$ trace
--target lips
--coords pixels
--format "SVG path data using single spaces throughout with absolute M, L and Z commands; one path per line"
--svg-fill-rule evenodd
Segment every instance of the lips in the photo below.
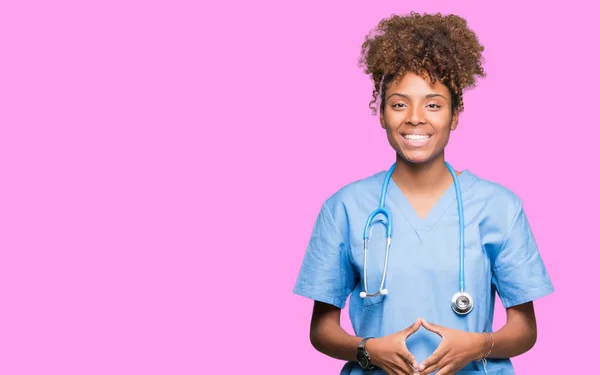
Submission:
M 432 137 L 431 135 L 427 134 L 402 134 L 402 139 L 403 139 L 406 146 L 410 148 L 419 148 L 424 147 L 428 145 Z
M 422 134 L 404 134 L 402 135 L 405 139 L 413 141 L 424 141 L 432 137 L 430 136 L 432 135 Z

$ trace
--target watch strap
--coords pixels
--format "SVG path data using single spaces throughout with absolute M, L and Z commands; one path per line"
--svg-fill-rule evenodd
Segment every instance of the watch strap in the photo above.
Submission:
M 358 349 L 363 350 L 364 350 L 364 348 L 366 344 L 366 342 L 370 339 L 374 337 L 365 337 L 367 338 L 363 338 L 359 344 Z
M 373 370 L 377 368 L 370 363 L 370 360 L 369 355 L 365 348 L 366 342 L 373 337 L 366 337 L 362 339 L 357 348 L 357 353 L 361 354 L 365 357 L 368 362 L 367 367 L 363 367 L 364 369 L 369 370 Z

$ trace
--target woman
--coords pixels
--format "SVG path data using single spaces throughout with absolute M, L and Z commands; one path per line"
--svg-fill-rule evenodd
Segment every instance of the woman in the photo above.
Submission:
M 380 100 L 380 122 L 395 153 L 395 162 L 390 169 L 346 185 L 330 197 L 321 207 L 293 292 L 315 300 L 309 339 L 317 350 L 331 357 L 347 361 L 341 374 L 383 373 L 394 374 L 496 374 L 515 374 L 510 359 L 531 349 L 536 341 L 536 324 L 533 301 L 554 291 L 539 253 L 520 199 L 505 187 L 480 178 L 468 171 L 455 171 L 445 161 L 444 150 L 463 110 L 462 92 L 475 85 L 475 76 L 485 77 L 481 64 L 482 45 L 461 17 L 411 13 L 382 20 L 375 31 L 368 36 L 362 47 L 361 63 L 374 80 L 373 104 Z M 495 292 L 499 295 L 508 315 L 506 325 L 492 333 Z M 349 295 L 350 318 L 356 335 L 348 334 L 340 325 L 340 313 Z M 369 216 L 380 205 L 389 211 L 389 220 L 380 210 L 372 216 L 373 226 L 364 231 Z M 386 265 L 387 232 L 385 224 L 391 220 L 391 241 Z M 369 238 L 366 253 L 363 238 L 364 232 Z

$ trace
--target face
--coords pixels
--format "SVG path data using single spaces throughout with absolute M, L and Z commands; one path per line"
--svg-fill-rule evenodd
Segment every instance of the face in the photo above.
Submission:
M 451 131 L 456 129 L 458 121 L 458 111 L 452 111 L 450 89 L 438 81 L 432 86 L 429 80 L 413 73 L 406 73 L 401 80 L 393 81 L 388 87 L 385 94 L 385 105 L 380 117 L 382 126 L 386 131 L 390 144 L 401 157 L 411 163 L 425 163 L 443 156 L 443 152 L 448 142 Z

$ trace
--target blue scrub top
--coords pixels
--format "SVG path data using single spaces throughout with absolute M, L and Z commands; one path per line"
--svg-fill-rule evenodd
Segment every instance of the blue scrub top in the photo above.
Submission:
M 451 298 L 459 289 L 459 223 L 454 185 L 450 185 L 438 202 L 425 218 L 421 219 L 392 179 L 389 184 L 386 201 L 393 223 L 393 230 L 386 283 L 389 295 L 362 299 L 359 295 L 363 288 L 363 231 L 367 217 L 378 205 L 385 171 L 346 185 L 324 202 L 316 220 L 294 289 L 295 294 L 343 308 L 349 296 L 349 314 L 355 335 L 362 337 L 381 337 L 407 328 L 419 317 L 436 324 L 469 332 L 491 332 L 496 292 L 505 308 L 531 301 L 551 293 L 554 289 L 538 250 L 520 199 L 506 187 L 480 178 L 467 170 L 458 175 L 463 201 L 465 232 L 465 290 L 474 298 L 474 308 L 467 316 L 459 316 L 451 308 Z M 369 293 L 376 293 L 381 282 L 385 253 L 385 227 L 380 224 L 373 227 L 369 243 L 367 276 Z M 440 336 L 421 328 L 405 342 L 419 364 L 434 351 L 441 341 Z M 510 359 L 489 359 L 487 365 L 488 375 L 506 375 L 515 374 Z M 341 371 L 342 375 L 367 374 L 356 362 L 348 362 Z M 469 363 L 459 374 L 485 374 L 482 362 Z M 370 371 L 369 374 L 384 374 L 384 371 Z

